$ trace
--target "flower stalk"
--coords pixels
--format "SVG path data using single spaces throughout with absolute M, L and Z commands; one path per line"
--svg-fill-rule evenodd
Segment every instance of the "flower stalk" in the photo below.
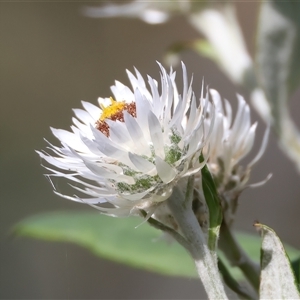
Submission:
M 182 191 L 177 187 L 175 187 L 171 196 L 167 201 L 169 207 L 171 211 L 190 247 L 187 249 L 190 253 L 195 263 L 198 274 L 203 284 L 209 299 L 228 299 L 217 267 L 217 258 L 215 254 L 210 251 L 201 228 L 192 210 L 191 205 L 186 205 L 190 203 L 183 195 Z M 190 195 L 188 191 L 186 195 Z

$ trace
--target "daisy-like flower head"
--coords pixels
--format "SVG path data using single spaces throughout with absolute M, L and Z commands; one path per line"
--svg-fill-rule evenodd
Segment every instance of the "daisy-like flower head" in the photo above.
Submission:
M 82 102 L 84 109 L 73 109 L 77 118 L 73 118 L 72 132 L 52 128 L 52 133 L 61 141 L 61 148 L 49 143 L 50 154 L 44 151 L 37 154 L 55 168 L 45 167 L 52 172 L 48 178 L 55 176 L 67 178 L 72 186 L 80 194 L 69 196 L 61 193 L 54 189 L 54 193 L 71 200 L 89 204 L 96 207 L 104 213 L 115 216 L 126 216 L 139 213 L 140 208 L 150 213 L 152 207 L 170 197 L 173 188 L 181 178 L 197 173 L 204 164 L 199 162 L 199 156 L 207 140 L 210 126 L 207 130 L 204 121 L 209 102 L 207 93 L 203 98 L 203 88 L 199 100 L 197 100 L 188 81 L 185 65 L 182 63 L 183 77 L 183 91 L 179 95 L 175 81 L 176 73 L 171 69 L 169 75 L 159 63 L 161 81 L 160 88 L 156 80 L 148 76 L 149 89 L 141 75 L 136 69 L 134 75 L 127 70 L 132 89 L 117 81 L 111 88 L 114 97 L 98 99 L 99 107 L 87 102 Z
M 257 123 L 251 124 L 250 109 L 242 96 L 238 95 L 238 110 L 233 121 L 231 104 L 226 100 L 222 101 L 218 91 L 210 89 L 210 91 L 215 107 L 215 122 L 209 140 L 209 151 L 208 166 L 215 180 L 222 202 L 225 215 L 229 223 L 233 220 L 233 216 L 236 210 L 238 197 L 243 190 L 247 187 L 256 187 L 263 184 L 272 176 L 268 175 L 266 180 L 255 184 L 248 184 L 252 167 L 261 157 L 266 149 L 269 133 L 269 126 L 266 131 L 260 149 L 252 161 L 245 166 L 241 165 L 241 160 L 250 153 L 253 147 L 255 138 L 255 134 Z M 207 128 L 210 125 L 210 117 L 206 121 Z M 208 146 L 204 152 L 208 151 Z

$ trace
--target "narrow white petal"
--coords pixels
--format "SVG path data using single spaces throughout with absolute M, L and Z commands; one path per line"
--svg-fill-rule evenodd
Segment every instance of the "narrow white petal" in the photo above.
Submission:
M 212 97 L 214 105 L 215 105 L 217 111 L 221 113 L 223 116 L 224 114 L 223 107 L 220 94 L 219 93 L 219 92 L 213 89 L 210 89 L 209 91 Z
M 122 197 L 128 200 L 132 201 L 136 201 L 141 199 L 145 196 L 151 191 L 154 189 L 152 188 L 149 189 L 143 192 L 139 193 L 124 195 L 122 193 Z
M 259 187 L 263 185 L 269 180 L 270 180 L 272 176 L 271 172 L 265 179 L 259 182 L 248 185 L 247 187 L 251 188 L 255 188 Z
M 72 120 L 75 126 L 82 132 L 87 132 L 89 128 L 88 126 L 80 122 L 77 118 L 73 117 Z M 73 131 L 74 133 L 74 130 Z
M 104 199 L 106 198 L 86 198 L 82 199 L 77 197 L 73 197 L 65 195 L 54 190 L 54 193 L 59 196 L 67 199 L 70 200 L 81 203 L 94 204 L 103 203 L 108 202 Z
M 144 137 L 143 133 L 140 127 L 135 118 L 132 117 L 128 112 L 124 111 L 124 120 L 129 133 L 136 147 L 135 150 L 138 154 L 142 154 L 147 156 L 151 156 L 151 151 L 149 146 L 145 140 Z
M 110 139 L 115 143 L 127 149 L 129 149 L 134 146 L 132 142 L 131 138 L 125 125 L 123 122 L 116 121 L 112 121 L 108 119 L 106 122 L 109 126 Z
M 62 142 L 66 144 L 70 147 L 78 151 L 87 152 L 88 150 L 88 149 L 82 142 L 80 138 L 80 137 L 75 134 L 65 130 L 60 129 L 50 128 L 54 136 L 60 140 Z
M 134 154 L 130 152 L 129 153 L 129 157 L 131 161 L 139 171 L 143 173 L 147 173 L 151 172 L 151 174 L 154 168 L 155 170 L 155 165 L 152 164 L 152 163 L 138 155 Z
M 111 86 L 111 90 L 114 95 L 116 101 L 124 101 L 127 103 L 133 102 L 134 100 L 134 96 L 132 92 L 129 88 L 118 81 L 116 81 L 114 86 Z
M 155 154 L 163 159 L 165 158 L 164 145 L 163 136 L 161 126 L 159 121 L 152 111 L 150 111 L 148 115 L 148 117 L 149 129 L 151 138 L 155 152 Z
M 176 175 L 176 171 L 167 163 L 158 156 L 156 156 L 155 161 L 156 167 L 158 174 L 158 175 L 165 184 L 166 182 L 166 184 L 170 182 L 174 179 Z
M 84 108 L 91 116 L 94 120 L 100 119 L 99 118 L 101 114 L 101 110 L 100 108 L 96 106 L 91 103 L 85 101 L 81 101 Z
M 80 109 L 73 109 L 73 111 L 78 119 L 82 121 L 83 123 L 88 124 L 95 124 L 95 122 L 97 119 L 92 118 L 92 117 L 89 113 L 84 110 Z
M 124 175 L 114 173 L 107 170 L 102 167 L 97 165 L 98 164 L 87 162 L 89 161 L 84 161 L 84 162 L 88 169 L 92 171 L 95 174 L 101 177 L 105 177 L 106 178 L 115 180 L 118 182 L 124 182 L 130 184 L 134 184 L 135 182 L 135 181 L 132 177 Z
M 116 195 L 116 191 L 111 188 L 107 185 L 106 184 L 104 188 L 102 187 L 96 186 L 83 181 L 79 179 L 72 174 L 68 174 L 56 171 L 49 168 L 45 168 L 53 172 L 55 172 L 55 174 L 50 174 L 53 175 L 63 177 L 64 177 L 74 182 L 81 184 L 81 185 L 90 189 L 98 193 L 98 195 L 107 196 L 114 196 Z
M 232 109 L 230 104 L 228 100 L 225 99 L 224 102 L 225 103 L 226 117 L 224 115 L 224 119 L 226 120 L 226 129 L 230 127 L 232 120 Z
M 139 72 L 135 69 L 135 71 L 139 74 L 137 79 L 129 70 L 126 70 L 126 72 L 132 86 L 132 89 L 135 90 L 138 88 L 138 89 L 142 89 L 142 90 L 146 89 L 146 86 L 143 78 Z
M 151 141 L 150 134 L 148 126 L 148 116 L 149 112 L 151 109 L 149 101 L 141 94 L 139 90 L 135 90 L 136 107 L 137 121 L 143 133 L 143 135 L 146 141 L 150 142 Z
M 159 95 L 157 84 L 149 75 L 148 77 L 148 81 L 151 89 L 152 95 L 151 100 L 154 114 L 157 115 L 159 115 L 163 108 L 164 104 L 162 97 L 162 96 Z
M 257 125 L 257 123 L 254 123 L 250 128 L 244 138 L 244 140 L 242 150 L 243 154 L 242 157 L 246 156 L 250 151 L 252 148 L 254 144 L 255 137 L 255 133 Z
M 97 145 L 93 141 L 86 137 L 81 135 L 80 137 L 82 141 L 87 147 L 90 151 L 96 155 L 101 156 L 99 157 L 103 156 L 102 152 L 98 149 Z
M 92 130 L 95 138 L 95 144 L 96 142 L 98 148 L 102 153 L 108 157 L 114 158 L 125 164 L 129 165 L 131 167 L 132 165 L 128 157 L 128 152 L 123 150 L 120 146 L 115 144 L 108 138 L 98 130 L 94 128 L 91 127 Z
M 265 151 L 268 143 L 269 135 L 270 131 L 270 127 L 269 125 L 266 129 L 260 149 L 257 154 L 251 162 L 249 163 L 248 167 L 250 168 L 261 158 Z

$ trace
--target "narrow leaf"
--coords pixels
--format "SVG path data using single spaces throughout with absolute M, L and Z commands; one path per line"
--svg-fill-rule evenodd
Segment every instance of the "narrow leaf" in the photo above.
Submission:
M 300 257 L 298 257 L 298 258 L 292 261 L 291 260 L 291 265 L 294 272 L 294 275 L 298 285 L 298 289 L 300 293 Z
M 300 299 L 300 295 L 297 288 L 297 284 L 291 267 L 289 259 L 280 240 L 274 231 L 270 228 L 262 224 L 257 223 L 255 226 L 260 229 L 262 238 L 261 257 L 261 278 L 259 294 L 260 292 L 260 299 Z
M 209 232 L 208 245 L 211 251 L 215 251 L 217 242 L 219 235 L 220 227 L 222 220 L 222 214 L 221 203 L 217 191 L 213 178 L 206 164 L 201 170 L 202 178 L 202 185 L 203 191 L 209 211 Z M 204 158 L 201 156 L 201 161 Z
M 221 258 L 219 256 L 218 261 L 218 266 L 219 270 L 222 275 L 224 281 L 230 289 L 236 293 L 244 299 L 255 299 L 249 293 L 246 288 L 245 288 L 239 284 L 239 283 L 231 274 L 226 266 L 223 262 Z

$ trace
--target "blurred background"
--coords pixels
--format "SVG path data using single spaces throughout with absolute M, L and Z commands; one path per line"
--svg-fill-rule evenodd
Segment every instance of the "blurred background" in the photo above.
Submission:
M 98 96 L 107 97 L 111 95 L 109 88 L 116 79 L 127 84 L 125 69 L 133 70 L 133 65 L 143 74 L 148 74 L 157 78 L 159 70 L 155 60 L 161 61 L 167 48 L 174 42 L 197 38 L 199 34 L 191 28 L 183 17 L 176 17 L 166 24 L 151 26 L 138 20 L 126 19 L 91 19 L 83 16 L 81 10 L 86 2 L 0 2 L 0 81 L 1 151 L 0 162 L 1 179 L 0 197 L 0 299 L 193 299 L 206 297 L 197 280 L 165 277 L 99 259 L 84 249 L 70 244 L 62 244 L 12 237 L 9 233 L 12 227 L 25 217 L 44 212 L 66 210 L 87 210 L 91 208 L 59 198 L 53 194 L 51 186 L 43 175 L 45 171 L 40 165 L 41 161 L 34 150 L 46 148 L 43 138 L 56 143 L 51 135 L 49 127 L 68 129 L 71 125 L 72 109 L 81 106 L 80 99 L 96 104 Z M 246 190 L 241 197 L 235 228 L 255 233 L 252 223 L 257 220 L 272 227 L 284 241 L 300 248 L 300 238 L 295 236 L 300 225 L 300 195 L 299 175 L 292 164 L 282 153 L 277 145 L 275 137 L 271 135 L 269 145 L 263 158 L 252 172 L 251 183 L 263 180 L 271 171 L 273 178 L 265 185 L 257 189 Z M 235 88 L 213 63 L 190 52 L 181 54 L 190 75 L 194 73 L 194 90 L 199 93 L 203 76 L 209 86 L 216 89 L 232 103 L 236 103 L 236 91 L 248 97 L 245 91 Z M 237 3 L 239 17 L 251 54 L 254 50 L 254 36 L 257 4 L 253 2 Z M 255 150 L 259 148 L 265 126 L 253 111 L 253 120 L 259 120 Z M 299 117 L 299 92 L 292 104 L 293 114 Z M 182 73 L 178 71 L 178 81 L 180 85 Z

